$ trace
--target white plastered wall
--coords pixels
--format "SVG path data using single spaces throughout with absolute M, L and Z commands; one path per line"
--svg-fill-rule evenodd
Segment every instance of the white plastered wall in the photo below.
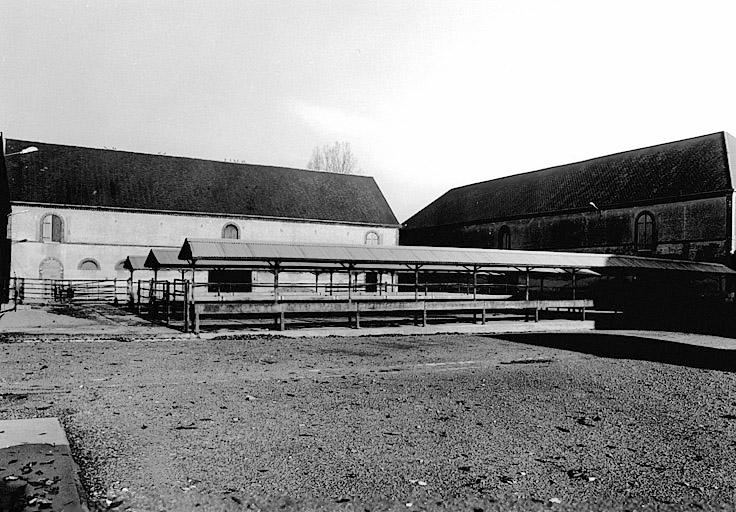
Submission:
M 370 232 L 378 233 L 381 245 L 398 245 L 398 228 L 352 224 L 206 215 L 136 212 L 106 209 L 52 207 L 19 203 L 12 205 L 12 212 L 8 220 L 11 242 L 11 277 L 39 278 L 39 265 L 49 257 L 62 262 L 64 279 L 128 279 L 129 271 L 115 271 L 115 265 L 130 255 L 146 256 L 151 248 L 180 248 L 186 238 L 220 238 L 225 224 L 237 225 L 242 240 L 301 243 L 364 244 L 366 235 Z M 61 217 L 63 224 L 63 242 L 41 242 L 41 225 L 43 217 L 48 214 L 55 214 Z M 86 259 L 92 259 L 100 265 L 99 271 L 78 270 L 79 264 Z

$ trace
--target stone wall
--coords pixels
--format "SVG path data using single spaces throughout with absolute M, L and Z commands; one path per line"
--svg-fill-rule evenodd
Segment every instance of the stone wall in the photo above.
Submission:
M 510 234 L 510 248 L 526 250 L 581 251 L 588 252 L 650 255 L 692 260 L 730 263 L 731 241 L 731 195 L 718 197 L 660 204 L 598 210 L 591 207 L 590 211 L 506 220 L 502 222 L 491 222 L 460 226 L 445 226 L 401 231 L 401 245 L 416 245 L 499 248 L 499 234 L 505 225 Z M 635 244 L 635 226 L 637 217 L 644 212 L 650 213 L 655 220 L 657 245 L 652 251 L 639 251 Z

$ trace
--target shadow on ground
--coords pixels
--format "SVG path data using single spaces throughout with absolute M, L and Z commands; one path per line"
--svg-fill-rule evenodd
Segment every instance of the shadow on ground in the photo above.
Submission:
M 732 372 L 736 372 L 736 351 L 691 345 L 643 337 L 609 334 L 585 333 L 521 333 L 517 334 L 493 335 L 493 338 L 531 345 L 573 351 L 607 358 L 640 360 L 670 364 L 687 367 Z

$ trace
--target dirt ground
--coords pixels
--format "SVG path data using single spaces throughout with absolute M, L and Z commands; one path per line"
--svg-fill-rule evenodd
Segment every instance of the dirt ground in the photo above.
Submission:
M 155 339 L 138 337 L 77 341 L 74 336 L 6 335 L 0 345 L 0 419 L 58 416 L 67 430 L 93 510 L 241 510 L 245 509 L 408 510 L 733 510 L 736 502 L 736 353 L 730 340 L 673 334 L 597 332 L 593 333 L 292 338 L 239 336 L 210 339 Z

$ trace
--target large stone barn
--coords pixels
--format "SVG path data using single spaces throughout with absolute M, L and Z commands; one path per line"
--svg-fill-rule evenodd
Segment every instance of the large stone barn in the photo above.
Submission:
M 7 218 L 0 229 L 3 248 L 0 270 L 2 278 L 55 279 L 126 279 L 125 260 L 130 255 L 146 256 L 151 249 L 179 249 L 186 238 L 230 238 L 255 241 L 397 245 L 399 224 L 374 179 L 367 176 L 349 175 L 261 165 L 252 165 L 7 139 L 0 175 L 0 209 Z M 229 279 L 220 272 L 218 280 Z
M 401 244 L 406 245 L 422 245 L 537 250 L 556 250 L 641 255 L 731 264 L 736 241 L 734 233 L 734 196 L 736 139 L 724 132 L 698 137 L 625 152 L 455 188 L 444 194 L 405 222 L 401 231 Z

